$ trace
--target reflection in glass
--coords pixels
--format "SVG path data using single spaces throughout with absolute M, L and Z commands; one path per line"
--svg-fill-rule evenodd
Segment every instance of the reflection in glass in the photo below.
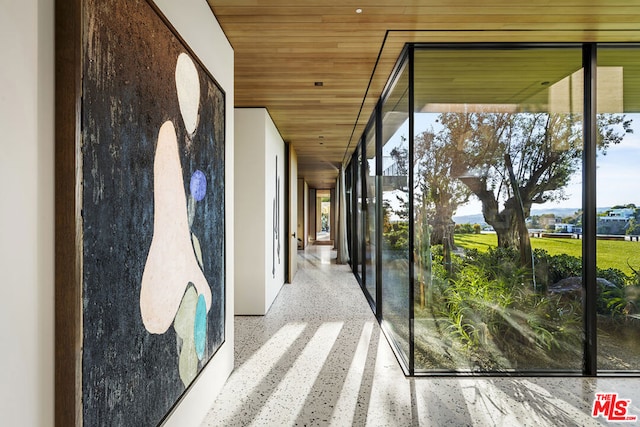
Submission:
M 581 190 L 572 184 L 580 181 L 582 148 L 582 85 L 575 82 L 581 78 L 581 48 L 561 49 L 487 50 L 420 50 L 415 53 L 415 107 L 413 140 L 415 304 L 415 370 L 476 371 L 533 371 L 546 370 L 581 371 L 583 353 L 581 254 Z
M 355 267 L 354 271 L 357 277 L 362 281 L 363 237 L 363 218 L 364 214 L 363 210 L 362 187 L 362 180 L 361 176 L 362 166 L 362 147 L 359 145 L 354 156 L 357 160 L 355 164 L 354 173 L 354 185 L 356 216 L 355 222 L 356 230 L 356 238 L 354 250 L 355 256 Z
M 640 50 L 616 47 L 600 47 L 598 54 L 597 83 L 597 98 L 598 124 L 600 133 L 610 130 L 614 133 L 600 144 L 606 144 L 606 156 L 602 149 L 597 158 L 597 202 L 598 210 L 597 233 L 597 270 L 598 370 L 640 370 L 640 171 L 638 164 L 640 149 L 640 88 L 636 83 L 640 77 L 640 66 L 636 59 Z
M 365 285 L 371 299 L 375 304 L 376 296 L 376 213 L 377 208 L 376 199 L 376 163 L 375 126 L 373 123 L 368 129 L 365 135 L 364 141 L 366 145 L 365 153 L 367 158 L 364 164 L 366 212 L 365 219 Z
M 383 102 L 381 114 L 382 126 L 382 176 L 381 180 L 382 190 L 382 270 L 382 310 L 383 324 L 392 334 L 401 356 L 407 362 L 409 358 L 410 285 L 409 274 L 409 190 L 408 186 L 409 152 L 407 133 L 408 107 L 408 71 L 406 67 L 399 74 L 396 83 Z
M 353 173 L 354 162 L 352 158 L 345 170 L 344 176 L 345 200 L 345 213 L 348 224 L 346 228 L 347 246 L 350 254 L 349 263 L 353 270 L 354 266 L 353 239 L 353 226 L 351 221 L 353 220 Z

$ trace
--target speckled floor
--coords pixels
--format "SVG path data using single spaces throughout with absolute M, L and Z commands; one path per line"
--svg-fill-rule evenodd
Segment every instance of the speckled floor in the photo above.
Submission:
M 640 415 L 640 378 L 405 378 L 362 293 L 348 266 L 335 265 L 335 252 L 328 246 L 311 246 L 299 255 L 299 270 L 292 284 L 285 285 L 266 316 L 239 316 L 235 317 L 236 367 L 203 423 L 207 426 L 424 426 L 583 426 L 608 424 L 604 417 L 592 418 L 591 410 L 596 392 L 618 393 L 619 399 L 630 399 L 627 415 Z M 617 425 L 640 425 L 636 422 Z

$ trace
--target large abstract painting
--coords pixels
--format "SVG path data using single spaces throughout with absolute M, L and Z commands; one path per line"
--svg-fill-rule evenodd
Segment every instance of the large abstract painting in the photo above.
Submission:
M 82 97 L 80 113 L 80 149 L 77 160 L 81 213 L 81 350 L 82 423 L 87 426 L 114 425 L 156 425 L 162 421 L 224 341 L 225 321 L 225 165 L 225 94 L 152 3 L 142 0 L 87 0 L 82 2 Z

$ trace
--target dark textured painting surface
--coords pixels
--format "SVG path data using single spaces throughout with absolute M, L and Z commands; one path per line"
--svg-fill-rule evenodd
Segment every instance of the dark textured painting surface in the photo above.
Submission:
M 160 127 L 169 120 L 175 126 L 186 201 L 194 192 L 189 186 L 197 172 L 207 184 L 192 207 L 190 231 L 198 237 L 202 263 L 200 267 L 211 290 L 211 305 L 206 318 L 206 343 L 203 356 L 197 362 L 198 373 L 224 341 L 225 294 L 224 289 L 224 93 L 146 1 L 90 1 L 85 2 L 82 122 L 83 312 L 83 355 L 82 359 L 83 419 L 86 426 L 111 425 L 149 426 L 161 422 L 189 385 L 179 376 L 178 361 L 182 342 L 171 325 L 164 333 L 150 333 L 143 324 L 140 305 L 141 282 L 154 233 L 162 233 L 154 228 L 154 158 Z M 197 127 L 190 135 L 181 116 L 176 86 L 176 62 L 180 53 L 187 53 L 195 62 L 199 78 L 200 94 Z

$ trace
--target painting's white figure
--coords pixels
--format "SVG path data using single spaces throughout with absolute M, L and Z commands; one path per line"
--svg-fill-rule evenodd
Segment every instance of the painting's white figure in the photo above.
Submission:
M 154 234 L 142 278 L 140 298 L 140 306 L 144 325 L 149 332 L 158 334 L 166 332 L 173 321 L 188 284 L 192 282 L 198 293 L 204 295 L 207 309 L 211 307 L 211 291 L 197 260 L 192 243 L 188 220 L 187 207 L 175 129 L 172 122 L 168 121 L 162 125 L 159 134 L 154 163 Z
M 182 170 L 175 127 L 171 121 L 167 121 L 160 128 L 154 161 L 154 232 L 141 283 L 140 304 L 143 323 L 148 332 L 163 335 L 173 323 L 177 335 L 179 352 L 178 365 L 181 380 L 186 387 L 197 375 L 198 361 L 203 359 L 206 351 L 207 315 L 211 307 L 211 290 L 203 273 L 202 252 L 198 238 L 191 230 L 195 213 L 195 204 L 205 198 L 207 187 L 206 175 L 198 169 L 191 176 L 189 202 L 185 194 Z M 189 56 L 183 53 L 179 55 L 176 66 L 175 78 L 180 111 L 188 134 L 187 143 L 191 141 L 197 127 L 200 96 L 199 76 L 195 65 Z
M 195 65 L 191 59 L 187 54 L 183 53 L 178 56 L 175 74 L 177 93 L 181 114 L 187 131 L 190 135 L 194 133 L 198 123 L 198 115 L 200 96 L 200 91 L 199 76 Z

